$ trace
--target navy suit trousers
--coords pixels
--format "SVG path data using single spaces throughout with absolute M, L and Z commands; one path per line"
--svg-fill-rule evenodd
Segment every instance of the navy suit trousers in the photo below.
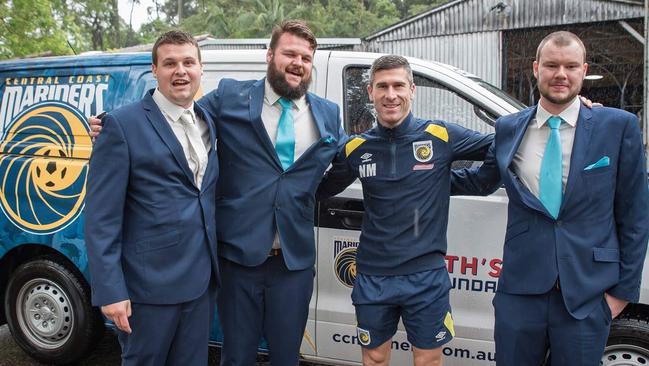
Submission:
M 133 333 L 129 334 L 118 330 L 118 339 L 122 349 L 122 366 L 180 366 L 193 365 L 202 366 L 208 364 L 208 349 L 207 345 L 209 337 L 216 297 L 216 287 L 212 278 L 211 286 L 198 298 L 184 303 L 169 305 L 160 305 L 132 303 L 132 316 L 128 319 Z
M 498 292 L 493 301 L 496 315 L 495 332 L 497 366 L 537 366 L 542 365 L 548 350 L 551 349 L 550 366 L 598 366 L 608 337 L 611 320 L 610 308 L 603 297 L 600 304 L 586 318 L 579 320 L 568 314 L 561 291 L 555 288 L 544 294 L 536 295 L 515 295 Z
M 297 366 L 299 361 L 299 351 L 307 320 L 309 305 L 313 289 L 314 271 L 313 267 L 302 270 L 291 271 L 286 267 L 283 257 L 279 255 L 267 259 L 263 264 L 253 267 L 244 266 L 220 257 L 220 267 L 222 272 L 220 294 L 218 301 L 218 313 L 223 329 L 224 337 L 221 358 L 221 366 L 247 366 L 254 365 L 258 346 L 263 336 L 268 343 L 271 366 Z

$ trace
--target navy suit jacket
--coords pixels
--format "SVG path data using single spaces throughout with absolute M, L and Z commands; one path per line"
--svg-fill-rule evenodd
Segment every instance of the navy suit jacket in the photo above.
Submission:
M 500 118 L 497 122 L 495 140 L 481 168 L 453 172 L 453 194 L 487 194 L 498 188 L 500 180 L 504 184 L 509 198 L 508 219 L 503 258 L 503 267 L 499 278 L 498 291 L 514 294 L 539 294 L 548 292 L 559 278 L 566 309 L 577 319 L 584 319 L 601 300 L 604 292 L 631 302 L 638 302 L 642 269 L 649 238 L 649 197 L 646 166 L 638 120 L 634 115 L 618 109 L 608 108 L 588 108 L 581 106 L 576 128 L 569 174 L 560 211 L 555 221 L 542 204 L 522 183 L 512 169 L 511 165 L 529 123 L 535 117 L 536 107 L 526 109 L 518 113 Z M 588 168 L 604 157 L 609 157 L 609 163 Z
M 140 101 L 115 110 L 104 117 L 102 133 L 97 139 L 90 161 L 85 219 L 85 238 L 88 250 L 93 305 L 105 305 L 128 299 L 136 303 L 159 304 L 175 304 L 195 299 L 206 291 L 212 274 L 217 274 L 215 211 L 215 190 L 218 173 L 218 161 L 215 149 L 216 135 L 209 116 L 195 103 L 195 112 L 210 125 L 211 148 L 208 154 L 208 163 L 200 191 L 196 186 L 181 146 L 173 131 L 152 98 L 151 91 Z
M 325 171 L 334 157 L 339 146 L 345 144 L 346 136 L 341 126 L 339 107 L 335 104 L 310 93 L 306 95 L 320 138 L 311 146 L 284 172 L 261 118 L 264 95 L 264 80 L 250 81 L 238 81 L 223 78 L 218 88 L 205 96 L 199 102 L 208 112 L 216 124 L 219 136 L 218 151 L 221 164 L 220 177 L 217 189 L 216 214 L 219 219 L 218 231 L 219 255 L 245 266 L 261 265 L 267 259 L 276 232 L 278 232 L 286 266 L 291 270 L 300 270 L 313 266 L 315 262 L 314 217 L 315 191 Z

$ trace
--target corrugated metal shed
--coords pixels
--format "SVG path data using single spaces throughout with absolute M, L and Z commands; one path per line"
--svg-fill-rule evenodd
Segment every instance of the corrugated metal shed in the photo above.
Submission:
M 367 50 L 371 52 L 377 52 L 397 54 L 416 57 L 450 64 L 479 76 L 489 83 L 499 86 L 502 80 L 501 65 L 501 32 L 497 31 L 490 32 L 472 33 L 445 36 L 420 38 L 411 38 L 403 40 L 373 42 L 367 45 Z
M 394 53 L 452 64 L 481 77 L 485 80 L 499 87 L 503 87 L 504 43 L 504 33 L 545 27 L 607 22 L 640 18 L 644 17 L 644 1 L 638 0 L 454 0 L 388 27 L 364 38 L 362 46 L 358 49 L 375 52 Z
M 572 0 L 456 0 L 430 10 L 402 21 L 366 37 L 366 41 L 376 42 L 467 33 L 539 27 L 561 24 L 573 24 L 644 17 L 644 7 L 642 2 L 638 1 Z

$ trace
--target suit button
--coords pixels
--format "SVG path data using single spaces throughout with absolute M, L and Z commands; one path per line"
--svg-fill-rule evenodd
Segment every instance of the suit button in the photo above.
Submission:
M 559 219 L 556 223 L 557 226 L 560 227 L 562 226 L 562 221 L 560 220 Z

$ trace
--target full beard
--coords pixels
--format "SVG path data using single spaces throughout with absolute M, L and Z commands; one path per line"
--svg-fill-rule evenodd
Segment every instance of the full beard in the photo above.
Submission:
M 267 78 L 269 83 L 274 91 L 280 96 L 289 99 L 298 99 L 305 95 L 311 82 L 311 74 L 307 78 L 303 77 L 298 86 L 294 87 L 290 86 L 286 80 L 285 76 L 285 72 L 278 70 L 274 62 L 268 63 Z

